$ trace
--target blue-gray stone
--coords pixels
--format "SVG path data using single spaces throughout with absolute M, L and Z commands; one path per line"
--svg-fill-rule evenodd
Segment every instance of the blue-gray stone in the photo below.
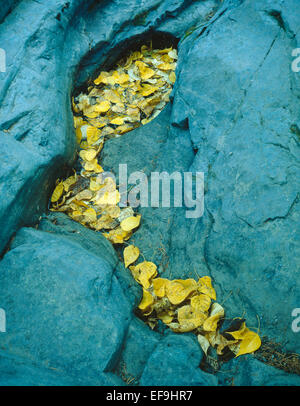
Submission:
M 244 386 L 300 386 L 300 376 L 296 374 L 285 373 L 284 371 L 266 364 L 256 359 L 251 355 L 246 355 L 233 360 L 228 363 L 223 364 L 219 377 L 220 376 L 224 382 L 223 385 Z
M 111 266 L 105 261 L 77 244 L 46 232 L 22 228 L 17 235 L 12 248 L 0 263 L 0 287 L 1 307 L 6 313 L 6 333 L 0 333 L 0 349 L 12 356 L 19 356 L 46 368 L 57 370 L 67 377 L 84 378 L 97 384 L 104 384 L 106 372 L 112 372 L 117 362 L 127 329 L 132 316 L 132 306 L 127 300 Z M 115 383 L 120 381 L 115 377 Z

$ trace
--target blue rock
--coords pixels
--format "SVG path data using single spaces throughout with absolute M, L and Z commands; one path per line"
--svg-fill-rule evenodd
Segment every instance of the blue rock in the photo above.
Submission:
M 220 375 L 227 385 L 240 386 L 300 386 L 300 376 L 295 374 L 290 374 L 259 361 L 251 355 L 247 355 L 233 360 L 227 364 L 223 364 Z
M 300 306 L 300 281 L 295 277 L 299 264 L 299 111 L 300 75 L 291 70 L 292 50 L 300 47 L 300 6 L 298 0 L 234 0 L 193 2 L 180 0 L 114 2 L 50 0 L 46 2 L 7 1 L 0 12 L 0 42 L 7 55 L 7 71 L 0 74 L 0 146 L 2 153 L 0 169 L 0 253 L 4 251 L 12 237 L 17 234 L 0 264 L 0 305 L 7 313 L 7 333 L 0 333 L 0 385 L 43 385 L 123 385 L 122 365 L 126 366 L 128 374 L 144 385 L 217 385 L 217 378 L 198 369 L 203 354 L 194 336 L 154 332 L 133 317 L 133 311 L 140 299 L 141 291 L 104 238 L 59 214 L 44 216 L 56 178 L 65 176 L 76 160 L 76 145 L 72 119 L 70 96 L 75 88 L 103 68 L 112 65 L 122 53 L 151 38 L 176 44 L 180 39 L 176 82 L 172 94 L 172 103 L 151 123 L 106 144 L 103 153 L 105 167 L 116 172 L 118 163 L 128 163 L 129 171 L 143 170 L 148 176 L 152 171 L 203 171 L 205 175 L 205 213 L 200 219 L 186 219 L 186 208 L 141 208 L 142 223 L 134 241 L 146 257 L 158 264 L 159 275 L 173 279 L 210 275 L 216 288 L 218 301 L 224 304 L 227 317 L 244 316 L 250 328 L 259 325 L 261 334 L 282 343 L 286 350 L 300 352 L 298 334 L 292 331 L 292 310 Z M 274 369 L 252 358 L 242 357 L 232 363 L 239 366 L 233 376 L 235 385 L 299 384 L 298 377 Z M 34 226 L 41 218 L 40 231 L 22 226 Z

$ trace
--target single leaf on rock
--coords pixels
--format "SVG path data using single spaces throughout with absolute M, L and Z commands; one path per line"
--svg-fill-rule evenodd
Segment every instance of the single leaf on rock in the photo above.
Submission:
M 124 251 L 123 255 L 124 255 L 125 268 L 126 268 L 133 263 L 138 259 L 140 253 L 139 248 L 134 246 L 135 245 L 130 245 L 125 248 Z
M 237 357 L 244 354 L 256 352 L 255 351 L 260 348 L 261 344 L 261 340 L 258 334 L 252 331 L 248 330 L 240 344 L 238 353 L 236 354 L 236 358 Z
M 198 342 L 200 345 L 202 349 L 205 354 L 206 356 L 207 354 L 207 352 L 210 346 L 210 343 L 206 337 L 200 334 L 197 336 Z
M 138 227 L 140 223 L 141 216 L 139 215 L 135 216 L 128 217 L 125 219 L 120 223 L 121 228 L 125 231 L 130 231 Z

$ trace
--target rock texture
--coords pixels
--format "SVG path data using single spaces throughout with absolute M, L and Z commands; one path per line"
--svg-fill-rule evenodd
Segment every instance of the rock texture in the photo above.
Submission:
M 7 54 L 7 72 L 0 74 L 0 140 L 2 155 L 0 167 L 0 252 L 4 253 L 11 239 L 10 249 L 0 262 L 0 307 L 6 311 L 8 333 L 0 333 L 0 385 L 118 385 L 128 383 L 148 385 L 228 385 L 234 378 L 235 385 L 299 385 L 298 377 L 272 368 L 250 357 L 242 357 L 231 362 L 234 372 L 230 375 L 204 373 L 199 367 L 203 354 L 192 335 L 175 335 L 162 328 L 153 332 L 133 314 L 142 292 L 120 262 L 117 254 L 104 238 L 59 214 L 45 215 L 56 177 L 63 177 L 74 163 L 76 151 L 70 103 L 71 91 L 103 67 L 111 65 L 126 50 L 151 38 L 178 42 L 179 59 L 172 101 L 154 121 L 120 138 L 107 142 L 103 154 L 104 167 L 117 172 L 119 163 L 128 163 L 128 172 L 142 170 L 148 175 L 153 171 L 203 171 L 205 175 L 205 210 L 203 218 L 186 219 L 186 208 L 141 208 L 142 224 L 133 239 L 145 256 L 158 264 L 160 275 L 169 278 L 210 275 L 216 287 L 218 299 L 225 306 L 227 317 L 246 316 L 248 326 L 255 327 L 259 319 L 260 334 L 283 344 L 285 350 L 300 353 L 299 336 L 291 330 L 293 308 L 300 307 L 299 271 L 299 119 L 300 75 L 291 70 L 292 50 L 300 46 L 300 8 L 298 0 L 230 0 L 226 1 L 150 0 L 142 3 L 135 0 L 110 2 L 49 0 L 8 2 L 0 14 L 0 44 Z

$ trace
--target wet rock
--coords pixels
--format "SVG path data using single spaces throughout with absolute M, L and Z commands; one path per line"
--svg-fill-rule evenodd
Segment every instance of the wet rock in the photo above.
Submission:
M 132 307 L 136 307 L 140 301 L 142 296 L 142 288 L 137 284 L 129 271 L 125 269 L 124 264 L 117 255 L 116 251 L 110 242 L 99 232 L 95 232 L 83 226 L 79 223 L 74 221 L 64 214 L 56 212 L 53 212 L 43 217 L 38 226 L 39 230 L 40 230 L 59 235 L 63 239 L 78 244 L 84 249 L 88 251 L 92 254 L 107 262 L 112 268 L 128 301 L 132 304 Z M 118 254 L 122 256 L 122 251 L 118 253 Z
M 132 316 L 132 306 L 126 298 L 112 267 L 103 259 L 86 250 L 75 242 L 70 242 L 65 238 L 45 232 L 29 229 L 21 229 L 15 239 L 11 250 L 0 263 L 0 285 L 1 307 L 6 311 L 6 333 L 0 334 L 0 349 L 10 356 L 19 356 L 41 367 L 59 371 L 64 376 L 100 385 L 113 383 L 117 385 L 120 380 L 115 376 L 105 375 L 113 370 L 118 360 L 124 337 Z

